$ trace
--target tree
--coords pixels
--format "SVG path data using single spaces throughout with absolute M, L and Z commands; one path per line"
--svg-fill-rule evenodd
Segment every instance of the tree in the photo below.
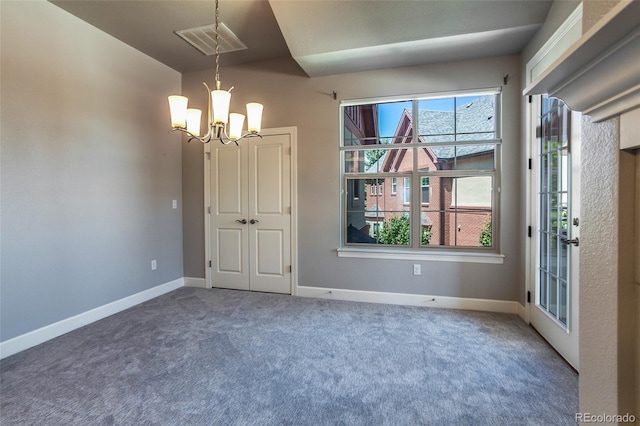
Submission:
M 365 153 L 365 168 L 368 169 L 373 165 L 385 154 L 386 150 L 378 149 L 373 150 L 367 150 Z M 392 141 L 391 138 L 380 138 L 380 144 L 385 145 L 391 144 Z
M 367 150 L 365 154 L 365 169 L 367 170 L 372 166 L 383 156 L 386 151 L 384 150 Z
M 492 247 L 492 228 L 491 215 L 485 221 L 485 222 L 481 228 L 481 232 L 480 234 L 479 241 L 483 247 Z
M 379 234 L 378 237 L 379 242 L 383 244 L 396 245 L 410 245 L 410 223 L 409 216 L 405 214 L 405 215 L 393 217 L 389 220 L 384 222 Z M 431 232 L 429 228 L 422 228 L 421 233 L 421 243 L 424 245 L 428 245 L 431 237 Z

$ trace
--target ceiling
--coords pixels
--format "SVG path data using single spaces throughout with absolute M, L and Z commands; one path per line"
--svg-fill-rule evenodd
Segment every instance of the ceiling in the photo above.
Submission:
M 237 65 L 292 56 L 310 77 L 358 71 L 513 54 L 519 53 L 544 22 L 553 1 L 541 0 L 302 0 L 220 0 L 220 19 L 249 49 L 221 55 L 221 65 Z M 214 20 L 214 1 L 196 0 L 49 0 L 53 3 L 94 26 L 180 72 L 187 72 L 213 68 L 215 59 L 204 55 L 176 35 L 174 31 L 212 24 Z

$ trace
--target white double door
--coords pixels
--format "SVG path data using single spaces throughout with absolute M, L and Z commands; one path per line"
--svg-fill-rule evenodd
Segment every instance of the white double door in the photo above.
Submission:
M 238 147 L 234 144 L 225 145 L 212 143 L 210 158 L 210 249 L 211 253 L 210 282 L 212 287 L 283 293 L 291 294 L 291 134 L 274 134 L 241 140 Z

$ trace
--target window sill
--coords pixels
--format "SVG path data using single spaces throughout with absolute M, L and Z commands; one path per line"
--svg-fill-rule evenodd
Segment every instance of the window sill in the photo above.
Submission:
M 398 260 L 427 261 L 458 262 L 475 263 L 498 264 L 504 264 L 505 254 L 471 252 L 453 252 L 449 251 L 437 252 L 436 251 L 424 252 L 389 250 L 354 248 L 337 248 L 337 257 L 350 258 L 385 259 Z

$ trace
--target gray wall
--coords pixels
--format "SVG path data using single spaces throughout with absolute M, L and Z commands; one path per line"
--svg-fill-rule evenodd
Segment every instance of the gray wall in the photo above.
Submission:
M 523 253 L 525 229 L 523 221 L 521 181 L 523 169 L 520 135 L 520 61 L 518 55 L 479 60 L 337 75 L 310 79 L 304 76 L 292 60 L 284 60 L 252 66 L 221 69 L 222 87 L 234 86 L 231 110 L 241 110 L 250 97 L 265 104 L 264 127 L 298 126 L 298 149 L 299 285 L 347 289 L 381 291 L 523 301 Z M 339 102 L 332 98 L 331 91 L 336 91 L 339 99 L 355 99 L 378 96 L 425 93 L 462 89 L 472 89 L 501 86 L 505 74 L 512 76 L 503 93 L 503 138 L 501 224 L 501 251 L 507 256 L 503 265 L 448 262 L 422 262 L 423 276 L 412 276 L 412 261 L 337 258 L 336 251 L 340 241 L 339 144 Z M 183 167 L 185 239 L 185 276 L 204 277 L 203 200 L 203 149 L 200 144 L 183 145 Z M 183 75 L 183 92 L 205 107 L 206 96 L 200 81 L 212 84 L 213 72 L 197 72 Z
M 180 90 L 181 75 L 45 1 L 14 2 L 1 1 L 1 12 L 1 218 L 0 333 L 2 341 L 183 276 L 181 209 L 172 210 L 171 203 L 174 198 L 181 204 L 181 164 L 180 137 L 168 133 L 167 95 Z M 151 259 L 157 259 L 158 269 L 151 272 Z

